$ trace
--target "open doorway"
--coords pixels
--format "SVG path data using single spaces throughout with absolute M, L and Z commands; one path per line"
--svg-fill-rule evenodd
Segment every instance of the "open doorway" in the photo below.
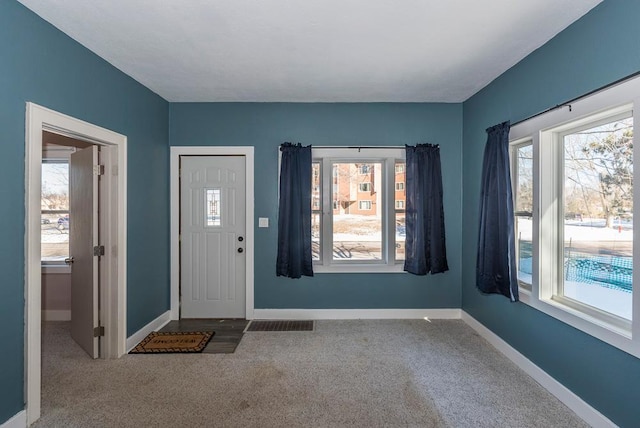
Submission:
M 108 200 L 100 201 L 100 194 L 104 192 L 104 170 L 100 167 L 104 161 L 100 159 L 102 146 L 44 130 L 43 135 L 41 205 L 42 317 L 44 322 L 67 322 L 66 329 L 76 343 L 92 358 L 99 358 L 104 352 L 100 345 L 102 335 L 99 296 L 100 292 L 102 255 L 93 253 L 94 247 L 99 249 L 105 221 L 103 213 L 108 210 Z
M 25 388 L 27 423 L 31 424 L 40 417 L 41 393 L 41 353 L 42 285 L 41 281 L 42 255 L 41 235 L 42 229 L 42 165 L 43 131 L 78 140 L 102 147 L 105 176 L 102 197 L 106 202 L 104 206 L 104 232 L 101 238 L 101 244 L 104 248 L 101 291 L 100 297 L 104 334 L 102 357 L 117 358 L 125 353 L 126 341 L 126 225 L 127 141 L 125 136 L 31 103 L 27 103 L 25 151 L 26 197 L 26 227 L 25 306 L 26 331 L 25 352 Z
M 42 272 L 42 321 L 71 321 L 71 267 L 67 263 L 70 256 L 69 242 L 70 232 L 70 223 L 69 210 L 70 206 L 69 169 L 71 155 L 80 149 L 91 147 L 91 143 L 57 134 L 49 131 L 43 131 L 41 205 L 41 250 Z

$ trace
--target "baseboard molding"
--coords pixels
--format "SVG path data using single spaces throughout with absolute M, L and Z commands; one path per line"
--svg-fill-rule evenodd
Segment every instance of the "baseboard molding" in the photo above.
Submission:
M 426 318 L 435 319 L 461 319 L 461 309 L 254 309 L 253 315 L 253 319 L 278 320 L 338 320 L 361 319 L 422 319 Z
M 42 310 L 42 321 L 71 321 L 71 310 Z
M 171 311 L 167 311 L 146 325 L 134 334 L 127 338 L 126 343 L 126 351 L 127 353 L 132 349 L 150 333 L 156 331 L 160 329 L 168 323 L 171 319 Z
M 0 428 L 25 428 L 27 425 L 26 411 L 24 410 L 15 415 L 11 418 L 5 422 L 0 425 Z
M 595 428 L 616 427 L 614 423 L 591 406 L 543 370 L 474 318 L 466 312 L 462 311 L 461 316 L 463 321 L 472 328 L 498 350 L 513 362 L 580 417 L 587 423 Z

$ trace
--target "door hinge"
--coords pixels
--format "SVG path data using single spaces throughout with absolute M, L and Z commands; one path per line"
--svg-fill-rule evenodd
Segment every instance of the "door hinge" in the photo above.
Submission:
M 105 247 L 101 245 L 97 246 L 94 246 L 93 249 L 93 255 L 96 256 L 104 256 L 105 252 Z
M 95 327 L 93 331 L 93 337 L 100 337 L 105 335 L 105 330 L 103 326 L 98 326 L 100 327 Z
M 104 174 L 104 165 L 94 165 L 93 168 L 93 174 L 97 176 L 105 175 Z

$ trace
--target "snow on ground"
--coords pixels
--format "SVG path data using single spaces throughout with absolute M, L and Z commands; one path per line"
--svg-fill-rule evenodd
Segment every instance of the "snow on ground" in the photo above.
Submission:
M 47 229 L 42 229 L 41 236 L 41 243 L 67 243 L 69 240 L 69 235 L 68 230 L 59 230 L 55 227 L 51 227 Z
M 622 223 L 614 222 L 614 228 L 605 228 L 605 220 L 595 219 L 584 219 L 582 222 L 578 221 L 566 221 L 564 230 L 565 238 L 565 242 L 571 239 L 575 241 L 633 241 L 633 229 L 629 223 Z M 532 241 L 532 219 L 518 219 L 518 235 L 519 240 Z

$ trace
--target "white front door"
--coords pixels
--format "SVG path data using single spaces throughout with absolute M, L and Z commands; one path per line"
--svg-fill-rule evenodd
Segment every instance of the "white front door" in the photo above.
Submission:
M 94 165 L 98 165 L 98 146 L 93 146 L 78 151 L 72 154 L 70 160 L 69 189 L 70 208 L 68 221 L 58 226 L 69 228 L 69 249 L 71 262 L 71 336 L 92 358 L 99 358 L 99 338 L 94 333 L 94 328 L 98 327 L 99 320 L 98 311 L 98 257 L 94 255 L 94 246 L 98 245 L 98 176 L 94 172 Z
M 246 305 L 246 273 L 245 194 L 246 190 L 245 175 L 246 161 L 245 156 L 180 156 L 180 286 L 181 318 L 244 318 Z

